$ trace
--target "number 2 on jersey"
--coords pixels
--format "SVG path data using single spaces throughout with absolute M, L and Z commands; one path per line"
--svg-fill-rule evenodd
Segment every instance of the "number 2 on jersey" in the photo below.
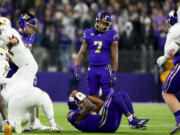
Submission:
M 97 45 L 97 50 L 96 48 L 95 53 L 100 53 L 101 51 L 102 45 L 102 41 L 94 41 L 94 45 Z

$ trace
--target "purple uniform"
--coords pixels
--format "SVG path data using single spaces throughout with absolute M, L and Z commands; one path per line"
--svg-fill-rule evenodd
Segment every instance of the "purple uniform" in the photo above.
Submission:
M 113 42 L 118 40 L 119 38 L 119 34 L 114 30 L 110 30 L 103 32 L 99 32 L 94 28 L 90 29 L 87 29 L 84 33 L 83 39 L 86 40 L 87 43 L 89 47 L 89 59 L 88 78 L 88 86 L 89 94 L 92 95 L 98 95 L 100 86 L 101 86 L 103 91 L 103 95 L 109 95 L 107 94 L 111 91 L 110 80 L 110 75 L 111 69 L 110 65 L 111 61 L 111 55 L 110 48 Z
M 82 120 L 81 121 L 79 125 L 75 123 L 77 117 L 79 113 L 79 110 L 73 110 L 68 113 L 67 118 L 70 123 L 76 128 L 82 131 L 87 132 L 115 132 L 119 127 L 121 120 L 123 112 L 117 106 L 116 101 L 114 100 L 118 99 L 114 96 L 109 96 L 104 104 L 103 108 L 102 113 L 103 114 L 99 115 L 93 112 L 94 113 L 90 113 Z M 118 95 L 117 92 L 116 95 Z
M 177 55 L 173 60 L 174 65 L 175 65 L 174 69 L 171 70 L 171 71 L 166 78 L 166 80 L 162 87 L 162 91 L 163 91 L 167 93 L 175 94 L 180 88 L 180 55 Z

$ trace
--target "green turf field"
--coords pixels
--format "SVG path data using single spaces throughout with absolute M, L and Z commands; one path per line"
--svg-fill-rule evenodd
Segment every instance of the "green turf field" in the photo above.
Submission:
M 170 112 L 165 104 L 134 104 L 135 112 L 136 115 L 140 118 L 149 118 L 150 120 L 148 124 L 147 123 L 148 129 L 144 130 L 138 130 L 130 129 L 127 122 L 126 118 L 124 116 L 123 118 L 119 128 L 115 133 L 106 133 L 106 135 L 113 134 L 132 135 L 167 135 L 171 131 L 174 126 L 175 123 L 173 115 Z M 102 135 L 104 133 L 84 133 L 75 129 L 74 127 L 69 124 L 66 118 L 66 115 L 68 111 L 66 104 L 55 104 L 54 107 L 55 116 L 56 122 L 65 130 L 61 133 L 53 133 L 49 131 L 45 132 L 46 131 L 35 131 L 28 133 L 23 133 L 23 135 L 27 134 L 30 135 L 48 135 L 52 134 L 71 135 L 94 135 L 94 134 L 98 135 Z M 48 125 L 48 122 L 45 116 L 42 112 L 42 110 L 40 110 L 40 117 L 41 121 L 43 124 Z M 17 135 L 18 134 L 13 133 L 13 135 Z

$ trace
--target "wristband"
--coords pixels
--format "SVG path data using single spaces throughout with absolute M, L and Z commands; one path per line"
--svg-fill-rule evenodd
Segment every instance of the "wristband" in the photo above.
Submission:
M 112 70 L 111 74 L 116 74 L 117 72 L 113 70 Z
M 87 97 L 82 93 L 81 92 L 77 92 L 75 97 L 80 101 L 81 101 L 85 98 Z

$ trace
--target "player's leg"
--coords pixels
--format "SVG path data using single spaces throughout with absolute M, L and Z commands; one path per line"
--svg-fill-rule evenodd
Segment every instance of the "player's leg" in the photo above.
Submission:
M 130 127 L 136 129 L 144 129 L 147 127 L 143 126 L 150 120 L 148 119 L 139 119 L 134 115 L 134 111 L 131 100 L 130 99 L 130 98 L 126 92 L 114 92 L 112 95 L 113 98 L 115 103 L 117 106 L 118 110 L 124 114 L 127 118 L 129 122 Z
M 28 113 L 28 119 L 29 123 L 27 127 L 23 129 L 24 132 L 28 132 L 33 130 L 33 127 L 35 123 L 36 115 L 36 108 L 34 107 L 32 107 L 27 110 L 29 110 Z
M 168 106 L 171 111 L 174 115 L 176 122 L 176 124 L 174 128 L 171 132 L 170 134 L 172 134 L 176 133 L 180 131 L 180 104 L 178 100 L 175 95 L 175 94 L 180 88 L 180 65 L 178 64 L 176 64 L 175 68 L 169 73 L 167 77 L 165 82 L 162 87 L 162 95 L 164 100 Z
M 5 126 L 4 129 L 8 127 L 6 126 L 11 126 L 8 124 L 10 124 L 7 118 L 6 111 L 6 104 L 4 99 L 2 95 L 1 94 L 0 92 L 0 111 L 1 113 L 0 118 L 1 116 L 0 121 L 0 129 L 2 132 L 3 128 L 1 121 L 1 118 L 3 118 Z
M 3 119 L 3 120 L 7 120 L 6 110 L 6 106 L 5 101 L 1 94 L 0 95 L 0 111 L 2 115 Z
M 97 74 L 98 71 L 97 70 L 95 67 L 88 67 L 88 74 L 87 78 L 88 82 L 88 95 L 94 96 L 98 97 L 99 93 L 100 85 L 100 80 L 98 79 L 100 79 L 98 75 Z
M 122 115 L 123 113 L 119 111 L 118 110 L 116 104 L 114 102 L 114 98 L 112 96 L 108 96 L 107 99 L 104 104 L 101 116 L 102 116 L 100 121 L 99 123 L 99 127 L 98 131 L 101 132 L 115 132 L 119 127 L 121 121 Z
M 15 97 L 17 96 L 12 97 L 9 101 L 8 106 L 8 118 L 10 123 L 12 127 L 12 130 L 14 130 L 18 133 L 21 133 L 22 132 L 22 128 L 21 126 L 23 117 L 24 117 L 26 113 L 27 113 L 25 108 L 23 108 L 27 105 L 25 104 L 27 103 L 21 102 L 18 101 L 23 101 L 24 99 L 19 96 Z
M 34 123 L 33 130 L 39 129 L 42 130 L 49 130 L 49 127 L 42 124 L 41 123 L 39 119 L 39 109 L 40 108 L 36 107 L 36 118 Z M 36 87 L 37 83 L 37 77 L 35 77 L 34 80 L 33 86 Z
M 40 89 L 36 88 L 34 92 L 38 93 L 35 95 L 37 95 L 35 99 L 35 102 L 36 106 L 40 106 L 42 105 L 43 110 L 50 124 L 50 129 L 53 131 L 62 131 L 63 129 L 61 127 L 57 125 L 55 121 L 54 116 L 53 104 L 49 96 L 46 92 L 41 91 Z
M 108 66 L 102 66 L 100 70 L 99 68 L 100 82 L 100 83 L 102 90 L 102 97 L 105 102 L 106 99 L 108 94 L 112 92 L 112 89 L 110 83 L 110 75 L 111 69 L 110 65 L 106 65 Z

